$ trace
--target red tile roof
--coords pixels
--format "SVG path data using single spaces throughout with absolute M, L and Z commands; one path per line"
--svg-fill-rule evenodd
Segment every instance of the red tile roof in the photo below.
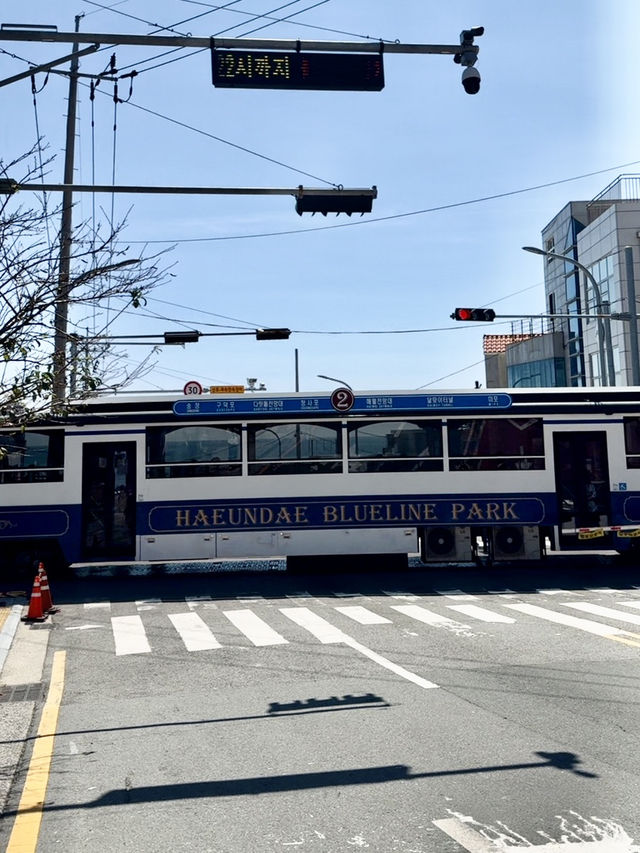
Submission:
M 513 344 L 530 339 L 536 335 L 529 333 L 521 334 L 487 335 L 483 335 L 483 350 L 485 355 L 501 353 L 505 351 L 507 347 Z

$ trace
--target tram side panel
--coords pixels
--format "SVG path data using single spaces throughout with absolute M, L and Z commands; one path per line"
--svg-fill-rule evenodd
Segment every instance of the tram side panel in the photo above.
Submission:
M 147 481 L 144 502 L 137 508 L 140 525 L 140 560 L 304 555 L 312 554 L 417 553 L 419 530 L 423 544 L 423 554 L 430 559 L 458 561 L 471 558 L 472 530 L 532 527 L 547 523 L 554 506 L 552 477 L 541 471 L 509 472 L 424 472 L 275 476 L 268 478 L 221 478 Z M 436 541 L 442 529 L 466 531 L 461 534 L 468 546 L 445 548 Z
M 5 564 L 19 558 L 28 561 L 56 551 L 68 562 L 122 561 L 375 553 L 413 553 L 421 549 L 424 559 L 455 562 L 469 558 L 476 536 L 484 536 L 498 559 L 525 559 L 539 549 L 540 535 L 556 529 L 559 547 L 570 547 L 580 528 L 625 527 L 610 535 L 619 551 L 640 541 L 633 531 L 640 528 L 640 420 L 590 412 L 544 419 L 544 442 L 539 419 L 505 416 L 385 419 L 342 423 L 342 451 L 332 456 L 284 459 L 287 438 L 299 425 L 264 424 L 259 428 L 277 448 L 278 458 L 258 460 L 239 424 L 215 424 L 216 435 L 225 429 L 236 444 L 232 454 L 212 462 L 155 462 L 147 425 L 120 419 L 94 426 L 71 426 L 64 441 L 62 428 L 34 429 L 0 470 L 0 543 Z M 367 451 L 367 441 L 384 442 L 390 453 L 376 459 Z M 407 432 L 431 447 L 427 463 L 417 455 L 418 443 L 407 441 Z M 314 432 L 305 426 L 316 446 L 328 428 L 323 422 Z M 581 475 L 586 461 L 592 482 Z M 596 539 L 584 547 L 603 547 Z M 399 440 L 392 445 L 392 428 Z
M 39 562 L 43 561 L 49 570 L 58 571 L 78 553 L 76 540 L 80 514 L 80 497 L 74 478 L 74 470 L 65 447 L 64 428 L 44 428 L 11 432 L 7 430 L 0 432 L 0 445 L 2 452 L 0 459 L 0 576 L 6 583 L 15 580 L 25 581 L 33 577 Z

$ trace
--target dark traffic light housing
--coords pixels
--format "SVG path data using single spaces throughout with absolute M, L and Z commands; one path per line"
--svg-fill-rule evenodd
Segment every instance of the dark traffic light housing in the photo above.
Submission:
M 456 308 L 450 317 L 458 321 L 469 321 L 492 322 L 495 318 L 496 314 L 494 310 L 490 308 Z
M 296 211 L 300 216 L 304 213 L 320 213 L 325 216 L 329 213 L 346 213 L 349 217 L 354 213 L 370 213 L 372 209 L 373 199 L 377 197 L 377 189 L 375 185 L 371 190 L 345 190 L 340 188 L 324 191 L 305 191 L 301 186 L 296 197 Z
M 291 330 L 287 328 L 267 328 L 265 329 L 259 329 L 255 331 L 256 340 L 277 340 L 288 339 L 291 333 Z

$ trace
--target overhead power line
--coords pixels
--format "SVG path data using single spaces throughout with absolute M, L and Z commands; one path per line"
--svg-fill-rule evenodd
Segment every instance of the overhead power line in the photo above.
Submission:
M 326 231 L 405 218 L 478 204 L 485 202 L 527 193 L 580 180 L 614 171 L 619 171 L 634 166 L 640 165 L 640 160 L 638 160 L 566 178 L 518 189 L 412 211 L 405 212 L 379 217 L 372 217 L 331 225 L 283 230 L 279 231 L 207 237 L 153 239 L 147 240 L 126 240 L 131 244 L 142 243 L 146 244 L 161 243 L 179 244 L 263 238 L 305 234 L 311 232 Z

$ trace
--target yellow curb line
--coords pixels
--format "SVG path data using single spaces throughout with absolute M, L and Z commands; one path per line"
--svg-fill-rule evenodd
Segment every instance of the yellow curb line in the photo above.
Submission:
M 65 668 L 66 652 L 59 651 L 54 653 L 51 678 L 48 694 L 43 710 L 22 794 L 17 811 L 17 815 L 5 853 L 34 853 L 37 846 L 53 751 L 58 715 L 63 693 Z

